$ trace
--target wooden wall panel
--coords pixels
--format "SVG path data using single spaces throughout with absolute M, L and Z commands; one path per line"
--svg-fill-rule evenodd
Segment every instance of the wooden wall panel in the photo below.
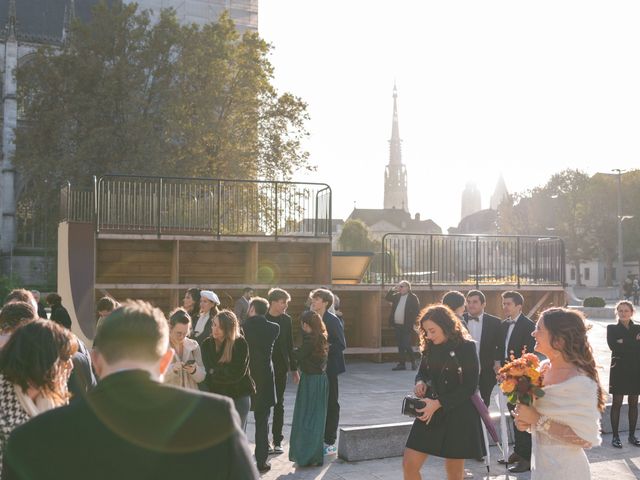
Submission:
M 171 281 L 172 258 L 172 241 L 153 241 L 149 240 L 141 241 L 98 240 L 96 247 L 96 283 L 167 283 Z
M 229 283 L 234 284 L 243 283 L 245 268 L 245 247 L 242 243 L 234 242 L 202 242 L 184 241 L 180 243 L 179 262 L 180 267 L 179 282 L 183 284 L 196 284 Z

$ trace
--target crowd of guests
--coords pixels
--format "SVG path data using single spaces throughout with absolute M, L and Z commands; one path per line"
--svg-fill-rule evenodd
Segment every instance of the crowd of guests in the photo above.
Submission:
M 584 450 L 600 444 L 600 418 L 605 406 L 606 395 L 601 387 L 592 349 L 587 337 L 588 326 L 582 312 L 565 308 L 547 308 L 534 323 L 523 312 L 524 299 L 519 292 L 509 291 L 502 294 L 502 319 L 485 312 L 486 298 L 480 290 L 471 290 L 465 295 L 457 291 L 446 292 L 439 304 L 429 306 L 418 313 L 416 323 L 420 344 L 421 360 L 416 364 L 409 337 L 414 329 L 410 319 L 420 304 L 409 283 L 404 280 L 385 296 L 392 305 L 389 322 L 397 333 L 399 363 L 392 370 L 405 370 L 408 361 L 416 371 L 415 394 L 424 400 L 424 407 L 415 409 L 418 414 L 406 444 L 403 465 L 404 479 L 419 479 L 421 467 L 429 455 L 444 457 L 447 479 L 464 478 L 464 459 L 481 459 L 486 453 L 478 407 L 471 400 L 473 395 L 479 394 L 487 407 L 502 366 L 528 352 L 535 352 L 541 360 L 544 396 L 535 398 L 532 405 L 506 404 L 514 420 L 514 453 L 499 462 L 509 465 L 512 473 L 531 471 L 531 479 L 561 479 L 565 480 L 590 478 L 589 464 Z M 613 432 L 612 447 L 623 448 L 618 434 L 620 410 L 624 396 L 628 395 L 629 415 L 629 444 L 640 446 L 635 434 L 640 390 L 640 326 L 632 321 L 634 305 L 624 299 L 616 305 L 617 323 L 607 326 L 607 339 L 612 355 L 609 391 L 612 395 L 611 421 Z
M 254 478 L 270 469 L 269 455 L 283 453 L 284 394 L 289 376 L 298 386 L 289 441 L 289 459 L 299 466 L 322 466 L 325 456 L 335 453 L 340 410 L 338 376 L 345 371 L 343 321 L 332 312 L 335 296 L 325 288 L 310 292 L 307 307 L 297 323 L 286 313 L 291 297 L 285 290 L 273 287 L 263 299 L 247 288 L 232 310 L 222 309 L 216 292 L 192 288 L 185 293 L 182 306 L 165 315 L 144 301 L 127 301 L 122 305 L 107 296 L 97 302 L 98 328 L 91 351 L 70 331 L 71 319 L 57 294 L 47 295 L 51 319 L 40 317 L 37 296 L 26 290 L 13 290 L 0 311 L 0 454 L 3 461 L 2 478 L 85 478 L 88 471 L 94 478 L 173 478 L 187 471 L 209 474 L 215 464 L 215 478 Z M 583 449 L 600 444 L 599 421 L 605 399 L 587 336 L 588 326 L 580 311 L 556 307 L 543 312 L 535 323 L 523 313 L 524 297 L 514 290 L 502 293 L 502 319 L 485 312 L 486 298 L 480 290 L 447 292 L 439 303 L 421 309 L 409 282 L 401 282 L 386 298 L 392 303 L 390 322 L 398 338 L 399 362 L 393 370 L 416 369 L 414 393 L 424 400 L 407 441 L 403 461 L 404 478 L 415 479 L 430 454 L 444 458 L 448 479 L 463 478 L 465 459 L 482 459 L 486 454 L 479 409 L 471 398 L 478 393 L 487 407 L 501 366 L 527 352 L 536 352 L 543 360 L 545 394 L 530 405 L 508 405 L 514 419 L 515 453 L 503 460 L 514 474 L 532 469 L 532 478 L 588 478 L 590 469 Z M 622 300 L 616 307 L 618 322 L 607 327 L 607 340 L 612 352 L 611 376 L 613 447 L 622 447 L 618 432 L 620 409 L 625 394 L 629 402 L 629 444 L 640 446 L 635 434 L 640 378 L 640 327 L 633 322 L 634 305 Z M 248 416 L 252 410 L 255 422 L 255 453 L 251 456 L 245 434 Z M 411 346 L 413 329 L 418 332 L 421 354 L 418 362 Z M 59 445 L 74 452 L 74 462 L 69 462 L 51 445 Z M 302 345 L 294 348 L 294 328 L 301 329 Z

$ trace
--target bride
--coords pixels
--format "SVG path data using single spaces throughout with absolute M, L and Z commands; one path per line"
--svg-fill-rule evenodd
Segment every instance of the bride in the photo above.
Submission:
M 598 446 L 601 442 L 599 422 L 605 399 L 599 380 L 591 347 L 587 338 L 587 326 L 581 313 L 573 309 L 553 308 L 543 312 L 532 335 L 536 339 L 535 350 L 548 357 L 549 362 L 543 362 L 545 396 L 535 399 L 533 406 L 518 405 L 515 412 L 516 427 L 521 431 L 530 430 L 532 434 L 532 480 L 543 479 L 580 480 L 591 477 L 587 458 L 583 449 Z

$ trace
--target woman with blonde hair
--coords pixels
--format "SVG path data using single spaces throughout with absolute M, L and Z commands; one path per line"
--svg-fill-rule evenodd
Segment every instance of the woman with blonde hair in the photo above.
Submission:
M 165 383 L 188 389 L 198 390 L 198 384 L 204 380 L 205 376 L 205 368 L 202 359 L 201 350 L 196 340 L 188 338 L 191 321 L 188 313 L 182 308 L 177 308 L 170 313 L 169 320 L 170 331 L 169 335 L 170 345 L 173 349 L 175 353 L 171 364 L 167 370 L 164 381 Z
M 549 360 L 542 365 L 544 396 L 534 399 L 533 406 L 518 404 L 515 410 L 516 427 L 522 431 L 530 429 L 532 436 L 531 480 L 544 479 L 580 480 L 591 477 L 588 460 L 583 449 L 600 445 L 600 416 L 605 406 L 605 396 L 600 384 L 592 349 L 587 337 L 588 328 L 580 311 L 562 308 L 552 308 L 543 312 L 532 335 L 536 339 L 535 350 L 545 355 Z
M 422 357 L 421 363 L 415 381 L 415 394 L 423 399 L 424 407 L 415 409 L 420 416 L 416 418 L 406 443 L 403 459 L 404 480 L 421 479 L 420 470 L 429 455 L 444 458 L 448 480 L 461 480 L 464 475 L 464 459 L 482 457 L 486 455 L 480 417 L 471 400 L 479 382 L 479 363 L 475 344 L 454 312 L 447 305 L 437 304 L 426 308 L 419 314 L 418 327 Z
M 10 434 L 15 428 L 25 423 L 30 419 L 43 412 L 67 403 L 69 399 L 67 384 L 73 366 L 71 358 L 78 348 L 75 338 L 70 331 L 52 321 L 39 319 L 27 321 L 16 328 L 0 352 L 0 464 L 2 459 L 2 452 Z
M 240 417 L 243 430 L 246 430 L 246 424 L 251 402 L 250 398 L 255 392 L 255 384 L 250 374 L 248 345 L 241 333 L 238 319 L 232 311 L 224 309 L 213 317 L 211 335 L 202 342 L 202 352 L 206 373 L 205 384 L 208 391 L 230 397 L 234 402 L 237 411 Z

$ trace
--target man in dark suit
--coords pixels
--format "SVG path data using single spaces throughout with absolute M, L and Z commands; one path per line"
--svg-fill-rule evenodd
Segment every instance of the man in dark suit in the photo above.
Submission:
M 169 345 L 168 324 L 161 311 L 142 301 L 127 301 L 104 321 L 96 336 L 93 357 L 95 368 L 101 380 L 97 387 L 71 405 L 46 412 L 14 430 L 6 446 L 2 480 L 61 479 L 72 480 L 90 478 L 98 480 L 117 479 L 161 479 L 174 480 L 178 478 L 259 479 L 251 458 L 247 440 L 240 426 L 240 421 L 232 401 L 226 397 L 176 388 L 159 383 L 174 354 Z
M 416 370 L 417 367 L 411 342 L 411 335 L 414 330 L 416 321 L 420 307 L 418 298 L 415 294 L 411 292 L 411 286 L 408 281 L 404 280 L 399 282 L 399 284 L 386 294 L 385 299 L 392 303 L 391 313 L 389 319 L 390 325 L 394 328 L 398 347 L 399 359 L 398 364 L 392 369 L 393 371 L 406 370 L 406 361 L 410 360 L 412 370 Z
M 503 362 L 509 362 L 511 357 L 520 358 L 523 353 L 534 353 L 535 340 L 531 335 L 535 328 L 535 323 L 522 313 L 524 298 L 518 291 L 507 291 L 502 294 L 502 306 L 505 319 L 502 323 L 504 343 L 503 348 Z M 507 459 L 507 463 L 516 463 L 508 470 L 513 473 L 520 473 L 530 470 L 531 448 L 531 434 L 519 430 L 514 426 L 514 438 L 515 442 L 513 454 Z
M 268 293 L 269 309 L 266 315 L 267 320 L 280 325 L 280 332 L 274 346 L 272 358 L 275 378 L 276 402 L 274 409 L 272 426 L 273 446 L 271 453 L 279 454 L 283 453 L 282 444 L 283 437 L 282 433 L 284 418 L 284 397 L 287 381 L 288 372 L 291 371 L 294 383 L 298 384 L 300 379 L 293 348 L 292 319 L 285 313 L 291 298 L 288 292 L 279 288 L 273 288 Z
M 329 389 L 324 439 L 324 455 L 332 455 L 338 452 L 335 445 L 339 421 L 340 407 L 339 403 L 338 376 L 346 371 L 343 351 L 346 349 L 346 343 L 343 323 L 337 316 L 331 313 L 329 309 L 333 303 L 333 295 L 331 291 L 324 289 L 317 289 L 311 292 L 311 309 L 320 315 L 327 330 L 329 347 L 326 371 Z
M 251 300 L 248 313 L 248 317 L 243 327 L 245 338 L 249 347 L 250 371 L 256 386 L 256 393 L 252 400 L 252 406 L 254 411 L 255 427 L 255 454 L 258 470 L 262 473 L 269 471 L 271 467 L 267 460 L 269 451 L 268 430 L 268 425 L 271 409 L 276 403 L 276 396 L 272 358 L 274 344 L 280 332 L 279 324 L 268 321 L 265 316 L 269 308 L 267 299 L 256 297 Z
M 492 391 L 497 382 L 496 375 L 501 365 L 504 353 L 504 339 L 500 319 L 484 312 L 486 297 L 480 290 L 472 290 L 467 293 L 466 300 L 466 312 L 463 318 L 464 323 L 475 342 L 480 364 L 479 388 L 481 396 L 485 404 L 489 406 Z

